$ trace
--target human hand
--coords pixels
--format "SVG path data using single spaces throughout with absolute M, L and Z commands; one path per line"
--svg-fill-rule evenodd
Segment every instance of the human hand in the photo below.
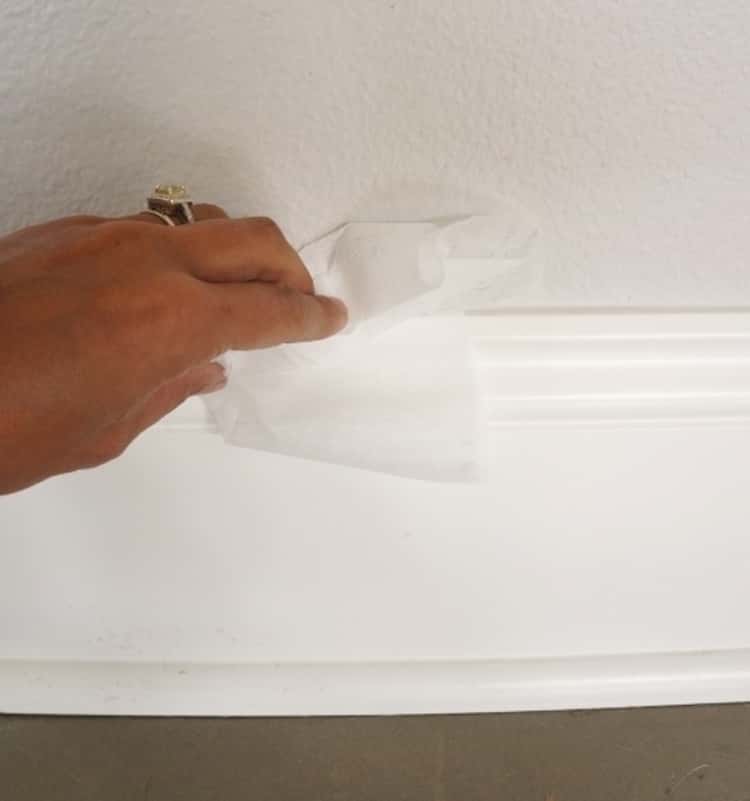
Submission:
M 229 349 L 250 349 L 328 337 L 346 324 L 346 309 L 339 300 L 315 295 L 312 280 L 301 260 L 274 223 L 264 218 L 228 219 L 219 207 L 195 206 L 196 224 L 170 227 L 148 213 L 114 220 L 92 217 L 71 217 L 27 228 L 0 239 L 0 494 L 21 489 L 55 474 L 101 464 L 118 456 L 136 436 L 192 395 L 217 390 L 226 382 L 223 368 L 212 360 Z

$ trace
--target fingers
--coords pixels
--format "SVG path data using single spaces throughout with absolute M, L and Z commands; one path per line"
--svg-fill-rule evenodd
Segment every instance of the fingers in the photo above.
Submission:
M 97 435 L 94 441 L 88 444 L 83 453 L 76 457 L 76 465 L 90 467 L 99 465 L 118 457 L 136 437 L 179 406 L 189 397 L 219 390 L 226 384 L 226 374 L 222 365 L 212 362 L 194 367 L 159 387 L 124 418 Z
M 273 221 L 266 218 L 242 218 L 238 219 L 210 219 L 198 225 L 186 225 L 175 228 L 172 239 L 181 248 L 189 266 L 189 271 L 196 277 L 207 282 L 234 282 L 257 281 L 274 283 L 305 293 L 312 293 L 314 289 L 312 278 L 296 252 Z
M 226 384 L 226 374 L 222 365 L 211 362 L 190 369 L 159 387 L 134 411 L 121 423 L 132 438 L 152 425 L 179 406 L 188 398 L 194 395 L 217 391 Z
M 275 346 L 283 343 L 316 340 L 330 336 L 341 330 L 347 323 L 347 309 L 340 300 L 328 297 L 312 295 L 272 284 L 256 282 L 244 284 L 213 284 L 210 289 L 217 303 L 214 329 L 220 339 L 217 352 L 233 349 L 245 350 Z
M 314 291 L 312 278 L 297 253 L 274 222 L 265 217 L 229 219 L 222 208 L 209 204 L 196 204 L 193 208 L 196 221 L 202 224 L 175 226 L 170 232 L 172 240 L 182 251 L 192 275 L 204 281 L 221 282 L 261 281 L 280 284 L 309 294 Z M 166 223 L 155 215 L 144 212 L 126 218 L 166 227 Z
M 214 219 L 226 219 L 229 215 L 220 207 L 213 204 L 205 204 L 194 204 L 193 208 L 193 212 L 196 222 L 201 222 Z M 155 215 L 145 212 L 141 212 L 134 215 L 129 215 L 118 219 L 141 221 L 166 227 L 169 225 Z

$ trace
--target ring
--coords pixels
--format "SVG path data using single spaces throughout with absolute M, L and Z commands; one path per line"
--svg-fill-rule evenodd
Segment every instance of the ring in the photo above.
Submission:
M 173 226 L 178 225 L 172 218 L 165 214 L 161 212 L 157 211 L 153 209 L 145 209 L 142 213 L 146 214 L 150 214 L 160 219 L 169 226 Z
M 194 223 L 193 203 L 185 186 L 176 184 L 160 184 L 155 187 L 152 193 L 148 196 L 146 213 L 152 214 L 171 226 Z

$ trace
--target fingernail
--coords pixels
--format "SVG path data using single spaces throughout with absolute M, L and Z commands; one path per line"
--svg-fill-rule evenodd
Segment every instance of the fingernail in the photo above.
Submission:
M 332 305 L 336 307 L 337 321 L 337 326 L 336 330 L 339 331 L 347 325 L 349 316 L 348 308 L 343 301 L 338 298 L 330 296 L 324 296 Z
M 227 380 L 231 375 L 231 362 L 225 353 L 220 356 L 211 362 L 211 364 L 217 365 L 223 369 Z
M 207 394 L 218 391 L 226 386 L 228 378 L 226 370 L 224 366 L 218 363 L 212 363 L 212 376 L 200 391 L 200 394 Z

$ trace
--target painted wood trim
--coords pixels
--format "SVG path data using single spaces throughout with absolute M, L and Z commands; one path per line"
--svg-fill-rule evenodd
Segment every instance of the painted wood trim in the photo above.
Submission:
M 363 715 L 515 711 L 732 702 L 750 699 L 750 650 L 711 652 L 596 656 L 583 658 L 388 663 L 222 664 L 78 662 L 0 662 L 1 713 L 20 713 L 43 710 L 47 714 L 161 715 Z
M 475 358 L 482 402 L 489 426 L 523 425 L 684 424 L 750 421 L 750 310 L 667 311 L 563 310 L 553 312 L 515 311 L 455 318 L 434 318 L 413 324 L 404 335 L 434 342 L 459 333 L 470 341 Z M 193 399 L 162 423 L 163 427 L 187 431 L 214 431 L 201 400 Z
M 29 661 L 0 660 L 0 713 L 39 711 L 58 714 L 271 715 L 445 713 L 746 701 L 750 696 L 750 649 L 709 652 L 613 655 L 548 659 L 357 663 L 208 664 Z M 688 425 L 750 420 L 750 311 L 658 312 L 516 312 L 451 320 L 451 328 L 461 327 L 473 343 L 491 425 Z M 180 410 L 162 425 L 185 433 L 210 430 L 200 400 Z M 445 330 L 445 320 L 420 325 L 419 334 L 429 339 Z

